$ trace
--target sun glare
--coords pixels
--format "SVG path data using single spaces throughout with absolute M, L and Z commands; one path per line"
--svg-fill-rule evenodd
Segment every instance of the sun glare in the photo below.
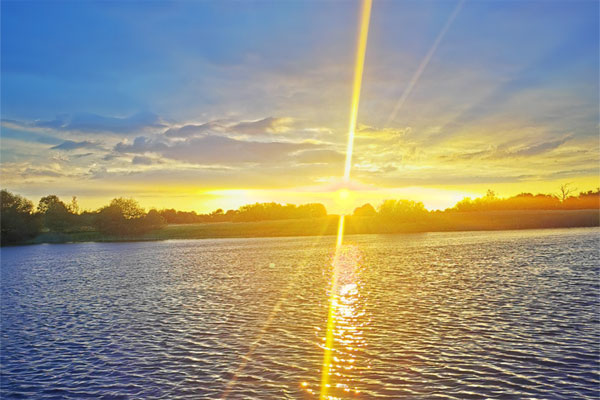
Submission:
M 342 189 L 338 191 L 338 195 L 341 200 L 343 200 L 343 201 L 348 199 L 350 195 L 350 191 L 347 189 Z

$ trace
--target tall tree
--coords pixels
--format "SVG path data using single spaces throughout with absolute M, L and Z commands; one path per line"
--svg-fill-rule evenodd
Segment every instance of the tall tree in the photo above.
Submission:
M 559 189 L 558 196 L 561 201 L 561 202 L 565 202 L 569 196 L 569 195 L 573 193 L 578 189 L 569 187 L 570 183 L 566 183 L 561 185 Z
M 70 208 L 55 195 L 49 195 L 41 198 L 38 204 L 38 212 L 41 214 L 44 226 L 51 231 L 58 232 L 63 232 L 69 229 L 69 228 L 74 222 L 74 216 L 69 209 Z

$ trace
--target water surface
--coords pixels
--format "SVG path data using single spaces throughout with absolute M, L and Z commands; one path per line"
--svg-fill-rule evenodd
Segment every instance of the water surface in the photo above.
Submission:
M 196 240 L 136 243 L 95 243 L 14 247 L 1 249 L 1 398 L 232 398 L 318 398 L 327 325 L 335 237 Z M 599 229 L 570 229 L 497 232 L 441 233 L 406 235 L 363 235 L 346 237 L 336 294 L 334 337 L 329 395 L 336 398 L 429 399 L 522 399 L 600 399 Z

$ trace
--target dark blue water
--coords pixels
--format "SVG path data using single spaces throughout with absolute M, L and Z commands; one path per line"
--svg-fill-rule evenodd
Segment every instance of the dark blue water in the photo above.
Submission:
M 2 398 L 108 398 L 112 399 L 191 398 L 319 398 L 335 238 L 314 238 L 225 239 L 134 243 L 98 243 L 1 248 L 1 306 L 0 381 Z M 354 236 L 347 238 L 336 298 L 333 354 L 329 394 L 332 398 L 443 399 L 600 399 L 600 262 L 598 229 Z

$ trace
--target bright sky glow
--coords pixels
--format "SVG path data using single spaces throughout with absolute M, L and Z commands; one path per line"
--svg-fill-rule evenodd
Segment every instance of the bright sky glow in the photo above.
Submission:
M 364 60 L 357 59 L 357 26 L 361 16 L 358 2 L 35 2 L 1 2 L 1 128 L 0 169 L 3 187 L 35 200 L 52 193 L 67 200 L 75 194 L 83 208 L 98 208 L 117 196 L 135 197 L 144 207 L 165 207 L 204 212 L 260 201 L 301 203 L 322 201 L 331 213 L 346 213 L 346 208 L 370 202 L 375 206 L 387 197 L 423 201 L 428 208 L 447 208 L 464 196 L 478 196 L 493 188 L 501 197 L 526 192 L 555 192 L 561 183 L 570 182 L 581 191 L 600 187 L 598 134 L 599 6 L 598 1 L 432 1 L 418 2 L 376 2 L 370 17 L 369 50 Z M 335 192 L 345 186 L 350 190 L 353 204 L 340 201 Z M 348 109 L 356 112 L 356 124 L 349 130 Z M 356 86 L 357 66 L 364 65 L 362 83 Z

